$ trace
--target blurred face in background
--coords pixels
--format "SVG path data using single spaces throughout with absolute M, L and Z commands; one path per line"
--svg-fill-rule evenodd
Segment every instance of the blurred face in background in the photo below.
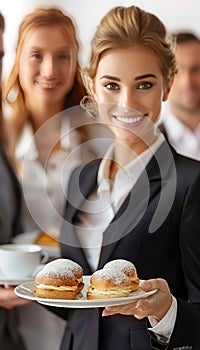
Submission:
M 178 72 L 175 76 L 174 80 L 169 96 L 170 104 L 172 111 L 175 115 L 181 119 L 184 114 L 189 113 L 192 118 L 192 114 L 200 113 L 200 43 L 193 41 L 182 43 L 177 45 L 176 55 L 178 64 Z
M 35 29 L 29 32 L 26 36 L 23 44 L 19 61 L 19 79 L 25 96 L 25 100 L 28 107 L 40 104 L 48 108 L 48 106 L 55 105 L 62 107 L 65 97 L 72 87 L 74 82 L 74 77 L 76 69 L 76 57 L 71 48 L 70 43 L 64 34 L 60 26 L 53 25 L 55 26 L 46 26 Z

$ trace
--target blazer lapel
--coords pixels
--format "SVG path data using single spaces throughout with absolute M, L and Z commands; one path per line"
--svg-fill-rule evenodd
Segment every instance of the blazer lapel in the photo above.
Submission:
M 96 185 L 96 181 L 97 173 L 99 165 L 99 161 L 98 163 L 92 163 L 86 166 L 84 166 L 77 168 L 74 172 L 68 187 L 67 202 L 68 200 L 67 207 L 67 217 L 69 222 L 73 222 L 73 219 L 76 213 L 81 207 L 84 201 L 92 191 Z M 79 184 L 79 185 L 77 189 L 77 184 Z
M 165 141 L 152 158 L 135 185 L 118 211 L 103 235 L 103 242 L 99 264 L 100 269 L 111 257 L 113 252 L 121 239 L 134 230 L 138 223 L 142 220 L 144 215 L 150 220 L 150 228 L 155 228 L 162 218 L 162 212 L 166 214 L 166 198 L 169 198 L 169 205 L 171 202 L 169 187 L 165 192 L 165 184 L 168 180 L 170 176 L 170 172 L 175 171 L 174 167 L 173 158 L 171 150 Z M 92 191 L 96 185 L 96 181 L 99 163 L 92 163 L 84 167 L 76 169 L 69 184 L 68 198 L 68 202 L 66 210 L 66 219 L 63 232 L 65 236 L 61 235 L 62 241 L 74 248 L 74 256 L 82 263 L 86 270 L 90 270 L 83 251 L 81 248 L 73 226 L 73 220 L 75 215 L 80 208 L 84 200 Z M 157 208 L 155 213 L 150 213 L 150 206 L 151 202 L 156 202 Z M 79 182 L 79 188 L 76 187 Z
M 84 251 L 81 247 L 75 230 L 73 221 L 75 216 L 77 212 L 81 207 L 84 200 L 92 191 L 96 185 L 96 179 L 99 163 L 92 163 L 84 167 L 80 167 L 75 170 L 68 185 L 67 202 L 65 213 L 65 218 L 61 233 L 61 245 L 62 255 L 77 261 L 79 263 L 80 263 L 84 271 L 84 274 L 91 274 L 91 269 L 85 257 Z M 79 186 L 76 185 L 79 184 Z
M 166 203 L 167 197 L 169 202 L 169 209 L 171 208 L 170 204 L 172 203 L 174 191 L 165 191 L 165 184 L 169 177 L 170 172 L 173 171 L 176 180 L 176 172 L 174 166 L 173 158 L 171 150 L 165 141 L 163 144 L 152 158 L 122 205 L 116 214 L 106 231 L 104 232 L 102 249 L 99 264 L 99 268 L 103 267 L 112 255 L 120 240 L 134 230 L 137 225 L 143 218 L 146 213 L 150 223 L 149 229 L 156 229 L 158 224 L 166 214 Z M 150 203 L 156 200 L 157 206 L 155 213 L 150 213 Z M 166 158 L 171 160 L 168 162 L 165 161 L 167 153 L 170 153 L 170 157 Z M 171 188 L 174 184 L 173 182 Z
M 100 267 L 103 267 L 106 262 L 108 261 L 116 247 L 123 238 L 131 232 L 132 232 L 137 225 L 140 221 L 145 213 L 148 204 L 149 198 L 149 184 L 147 175 L 145 170 L 142 174 L 133 188 L 130 192 L 105 232 L 103 236 L 103 242 L 99 264 Z M 157 183 L 154 183 L 155 191 L 156 192 Z

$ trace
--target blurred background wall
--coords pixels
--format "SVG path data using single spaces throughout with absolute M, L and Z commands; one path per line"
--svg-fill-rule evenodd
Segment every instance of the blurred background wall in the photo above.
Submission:
M 18 26 L 23 16 L 37 7 L 42 6 L 42 7 L 57 6 L 72 16 L 77 26 L 78 35 L 81 43 L 80 61 L 83 66 L 87 64 L 89 53 L 90 41 L 97 25 L 103 15 L 110 9 L 115 6 L 120 5 L 128 6 L 133 4 L 156 14 L 166 25 L 170 30 L 183 29 L 190 29 L 200 34 L 200 0 L 194 0 L 184 1 L 180 0 L 167 1 L 157 0 L 102 0 L 6 0 L 0 0 L 0 10 L 6 18 L 6 31 L 4 36 L 5 50 L 6 53 L 4 61 L 4 75 L 6 75 L 9 70 L 12 63 L 15 47 L 16 37 Z

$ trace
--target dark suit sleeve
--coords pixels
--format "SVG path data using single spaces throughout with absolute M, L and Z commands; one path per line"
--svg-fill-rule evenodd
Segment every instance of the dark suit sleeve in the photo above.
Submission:
M 178 299 L 178 308 L 177 317 L 173 333 L 172 334 L 169 345 L 168 345 L 167 349 L 181 348 L 183 346 L 188 346 L 188 349 L 196 350 L 200 350 L 200 324 L 199 320 L 197 320 L 194 314 L 195 314 L 195 308 L 197 312 L 197 305 L 190 306 L 192 305 L 184 301 Z
M 188 187 L 183 206 L 180 224 L 180 245 L 182 260 L 182 265 L 184 273 L 186 286 L 188 294 L 188 302 L 180 300 L 178 300 L 178 308 L 177 317 L 173 333 L 170 342 L 169 350 L 171 348 L 185 345 L 192 346 L 192 349 L 200 350 L 200 173 L 198 170 L 198 174 L 194 175 Z M 183 339 L 184 337 L 184 344 L 182 345 Z
M 180 228 L 180 244 L 182 259 L 182 264 L 188 292 L 188 298 L 191 303 L 198 303 L 200 306 L 200 175 L 198 174 L 193 180 L 187 192 L 183 207 Z M 198 315 L 200 321 L 200 311 Z

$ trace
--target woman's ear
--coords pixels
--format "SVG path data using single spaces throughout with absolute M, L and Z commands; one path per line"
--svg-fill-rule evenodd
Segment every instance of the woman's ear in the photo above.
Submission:
M 169 93 L 171 89 L 174 79 L 174 75 L 173 78 L 171 78 L 170 82 L 166 85 L 163 95 L 162 101 L 166 101 L 168 98 Z
M 87 85 L 88 91 L 90 94 L 94 99 L 96 102 L 96 96 L 94 84 L 94 80 L 89 77 L 87 79 Z
M 93 79 L 90 78 L 86 72 L 81 72 L 81 74 L 82 80 L 87 91 L 88 95 L 89 95 L 94 98 L 95 93 L 94 90 L 94 83 Z

